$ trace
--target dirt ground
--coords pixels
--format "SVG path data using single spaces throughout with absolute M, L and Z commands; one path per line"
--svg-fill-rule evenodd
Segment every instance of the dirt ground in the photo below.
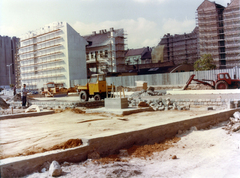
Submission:
M 23 118 L 19 119 L 0 120 L 0 141 L 1 159 L 23 155 L 28 155 L 36 153 L 43 152 L 50 150 L 61 149 L 81 145 L 80 138 L 90 138 L 99 135 L 113 134 L 130 131 L 138 129 L 142 129 L 156 125 L 172 122 L 193 116 L 201 115 L 203 112 L 202 110 L 186 111 L 159 111 L 138 113 L 126 116 L 118 116 L 111 114 L 87 114 L 78 109 L 76 110 L 68 110 L 50 115 Z M 215 111 L 208 111 L 204 110 L 204 113 L 211 112 Z
M 201 130 L 197 130 L 194 127 L 188 131 L 182 133 L 171 140 L 159 144 L 139 146 L 134 146 L 128 150 L 129 155 L 122 157 L 119 155 L 114 155 L 96 160 L 87 160 L 84 162 L 74 164 L 66 162 L 60 165 L 63 172 L 60 178 L 78 178 L 80 174 L 82 178 L 90 178 L 88 177 L 101 178 L 105 177 L 108 178 L 126 178 L 131 177 L 144 178 L 148 177 L 191 178 L 239 178 L 240 172 L 240 134 L 238 133 L 227 134 L 226 130 L 221 129 L 227 123 L 220 123 L 219 125 L 211 127 L 210 129 Z M 26 176 L 26 178 L 49 178 L 47 169 L 43 169 L 41 173 L 36 173 Z

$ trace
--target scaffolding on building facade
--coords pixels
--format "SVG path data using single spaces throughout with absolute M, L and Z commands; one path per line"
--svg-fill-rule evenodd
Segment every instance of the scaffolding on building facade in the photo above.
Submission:
M 167 34 L 162 38 L 160 43 L 158 44 L 160 45 L 164 45 L 164 55 L 163 53 L 164 62 L 171 61 L 173 61 L 175 65 L 177 65 L 185 63 L 192 64 L 197 60 L 199 59 L 198 48 L 198 30 L 196 27 L 191 33 L 178 35 L 179 34 L 173 35 Z
M 61 23 L 57 23 L 46 27 L 34 32 L 29 32 L 25 37 L 21 39 L 20 44 L 18 48 L 18 60 L 20 64 L 21 79 L 22 83 L 25 83 L 31 89 L 36 89 L 38 83 L 43 83 L 43 82 L 47 83 L 49 81 L 54 81 L 58 83 L 65 83 L 65 77 L 63 63 L 64 65 L 63 58 L 63 54 L 62 47 L 63 43 L 62 36 L 62 30 L 60 29 L 63 25 Z
M 239 2 L 238 0 L 238 5 L 235 6 L 233 5 L 226 7 L 223 14 L 224 16 L 224 24 L 225 40 L 226 56 L 227 66 L 230 67 L 240 66 L 240 11 Z

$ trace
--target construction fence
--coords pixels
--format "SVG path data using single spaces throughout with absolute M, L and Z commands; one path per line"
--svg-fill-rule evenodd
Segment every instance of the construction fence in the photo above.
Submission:
M 148 86 L 161 85 L 184 85 L 192 74 L 195 74 L 195 79 L 199 79 L 200 80 L 204 79 L 211 80 L 216 80 L 217 78 L 217 74 L 222 73 L 229 73 L 230 77 L 233 79 L 235 78 L 240 79 L 240 68 L 235 67 L 237 68 L 229 69 L 221 69 L 217 70 L 201 71 L 184 72 L 176 73 L 169 73 L 159 74 L 143 75 L 125 76 L 111 77 L 107 77 L 107 83 L 109 84 L 113 84 L 116 86 L 122 86 L 127 87 L 136 86 L 136 81 L 143 81 L 147 82 Z M 71 80 L 71 86 L 78 85 L 86 85 L 87 81 L 87 79 L 82 79 L 80 80 Z

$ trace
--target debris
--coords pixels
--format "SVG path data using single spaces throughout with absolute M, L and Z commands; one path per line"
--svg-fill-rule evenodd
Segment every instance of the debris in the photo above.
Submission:
M 39 107 L 40 106 L 34 105 L 31 106 L 25 110 L 25 113 L 30 112 L 40 112 L 41 111 Z
M 138 105 L 138 107 L 149 107 L 149 104 L 145 102 L 141 101 L 140 101 Z
M 240 113 L 238 112 L 236 112 L 232 115 L 235 117 L 230 117 L 229 119 L 230 121 L 223 129 L 227 130 L 229 134 L 230 133 L 235 132 L 240 132 Z
M 172 159 L 177 159 L 177 157 L 178 156 L 174 155 L 173 154 Z
M 8 109 L 9 105 L 0 97 L 0 107 L 3 109 Z
M 62 170 L 58 162 L 57 161 L 53 161 L 50 166 L 49 171 L 49 175 L 53 177 L 56 177 L 61 175 L 62 174 Z

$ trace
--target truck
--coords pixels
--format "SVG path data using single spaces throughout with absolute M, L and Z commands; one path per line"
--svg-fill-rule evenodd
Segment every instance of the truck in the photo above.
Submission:
M 193 80 L 197 82 L 197 84 L 202 84 L 207 85 L 213 88 L 214 89 L 236 89 L 240 88 L 240 79 L 231 79 L 229 73 L 220 73 L 218 74 L 217 75 L 217 79 L 216 81 L 212 80 L 208 80 L 204 79 L 202 80 L 194 79 L 194 74 L 190 76 L 190 77 L 183 89 L 184 90 L 186 90 Z
M 81 101 L 88 101 L 90 97 L 91 98 L 94 98 L 95 102 L 96 101 L 106 98 L 107 96 L 110 97 L 113 93 L 115 91 L 115 87 L 113 84 L 109 85 L 107 85 L 106 78 L 105 74 L 92 74 L 89 80 L 85 86 L 77 86 L 77 90 L 79 94 L 80 100 Z

